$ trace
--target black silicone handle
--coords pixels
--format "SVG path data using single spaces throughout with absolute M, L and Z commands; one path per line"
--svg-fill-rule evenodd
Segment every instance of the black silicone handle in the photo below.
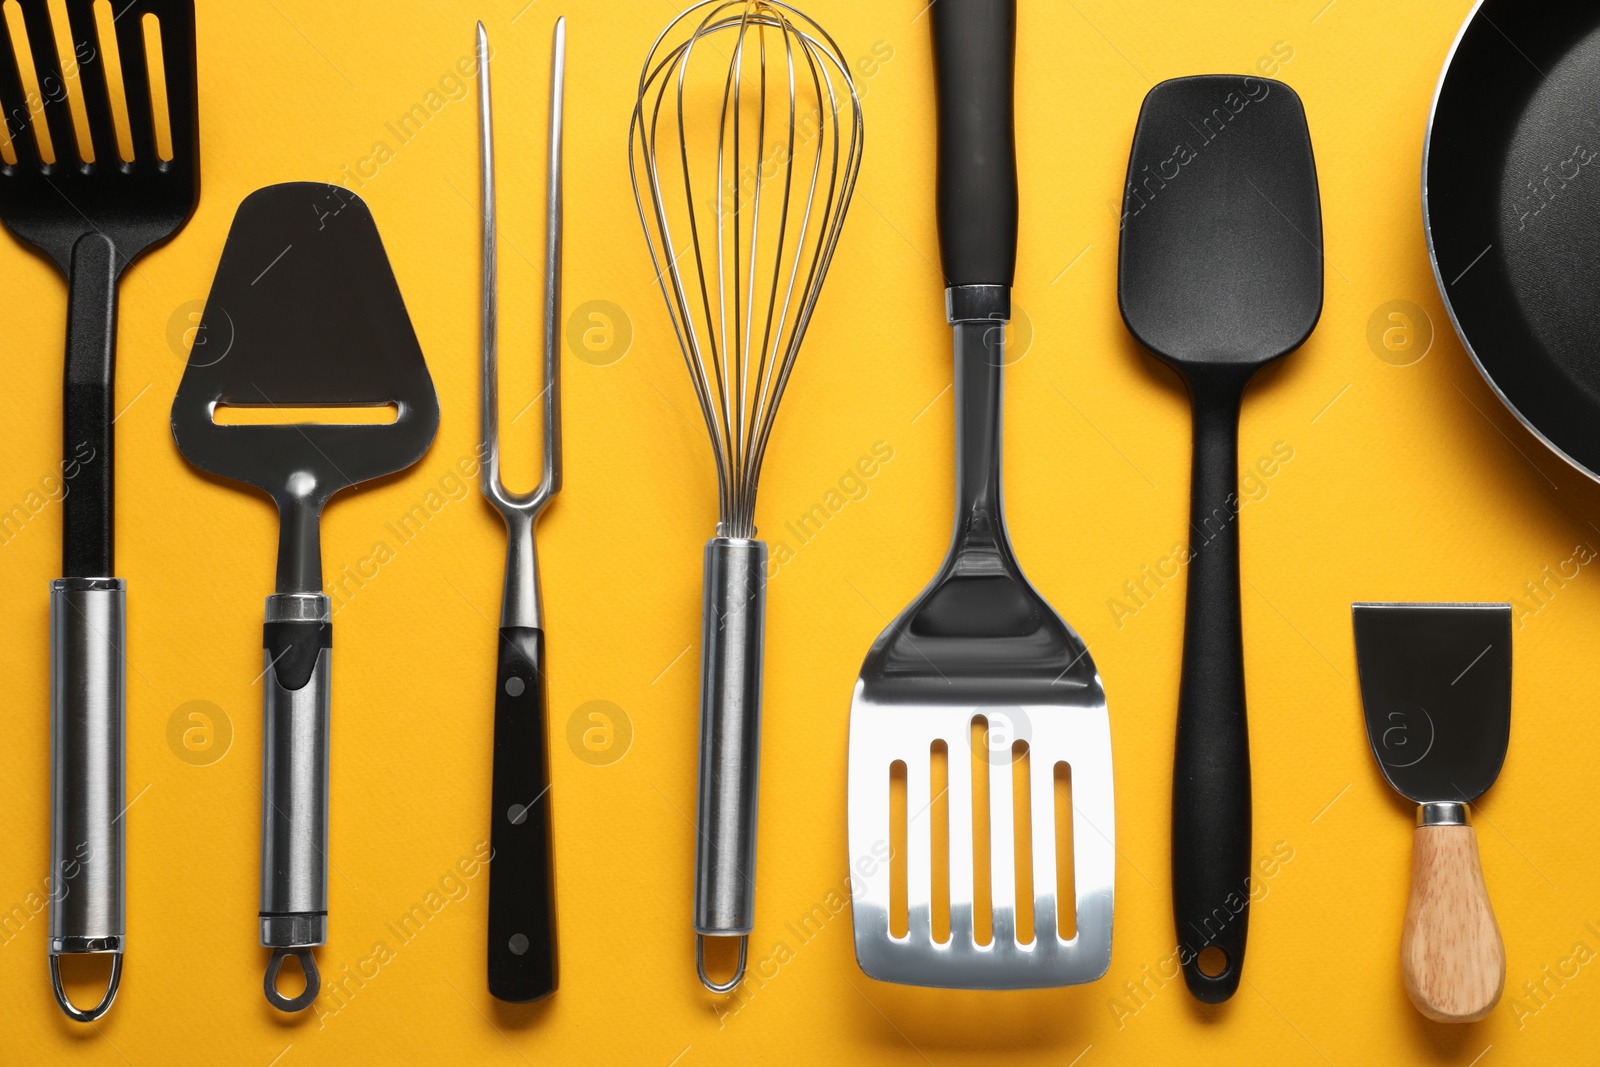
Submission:
M 555 992 L 558 980 L 556 943 L 546 691 L 542 667 L 544 636 L 539 628 L 502 627 L 499 632 L 492 791 L 493 807 L 488 915 L 488 986 L 493 997 L 508 1002 L 529 1002 Z
M 69 299 L 65 351 L 63 429 L 63 474 L 71 487 L 63 501 L 63 574 L 69 577 L 108 577 L 114 575 L 113 478 L 113 418 L 114 356 L 117 313 L 118 254 L 109 238 L 97 232 L 82 236 L 73 248 L 69 274 Z
M 1202 1002 L 1218 1003 L 1231 997 L 1239 985 L 1246 945 L 1251 866 L 1251 786 L 1245 696 L 1240 594 L 1237 477 L 1237 420 L 1247 369 L 1235 375 L 1229 367 L 1193 378 L 1194 431 L 1189 570 L 1174 771 L 1172 830 L 1172 871 L 1175 923 L 1184 975 L 1190 992 Z M 1222 958 L 1200 955 L 1207 947 L 1221 950 Z
M 1013 99 L 1016 10 L 1015 0 L 939 0 L 931 6 L 938 110 L 938 172 L 937 205 L 943 268 L 947 286 L 994 285 L 1010 287 L 1014 280 L 1018 232 L 1018 194 L 1013 121 Z

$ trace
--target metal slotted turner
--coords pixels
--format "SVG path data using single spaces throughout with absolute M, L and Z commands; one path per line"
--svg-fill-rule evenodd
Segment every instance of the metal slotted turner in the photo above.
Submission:
M 939 100 L 938 205 L 948 316 L 954 331 L 958 512 L 950 552 L 934 580 L 876 641 L 863 666 L 852 703 L 849 768 L 849 833 L 856 954 L 864 973 L 879 980 L 948 988 L 1017 990 L 1092 982 L 1104 974 L 1110 961 L 1115 861 L 1110 728 L 1102 686 L 1085 644 L 1025 580 L 1004 529 L 1000 488 L 1003 340 L 1017 253 L 1017 188 L 1012 123 L 1015 0 L 943 0 L 931 9 Z M 1075 899 L 1057 899 L 1067 826 L 1057 826 L 1059 779 L 1070 774 L 1070 847 Z M 937 820 L 948 806 L 948 937 L 934 878 Z M 889 847 L 897 836 L 890 781 L 904 768 L 904 873 Z M 989 815 L 987 856 L 973 830 L 984 807 Z M 936 754 L 947 766 L 947 788 L 936 789 Z M 1022 848 L 1013 845 L 1022 819 L 1030 830 Z M 1028 785 L 1018 805 L 1012 792 L 1024 774 Z M 973 787 L 987 772 L 987 795 Z

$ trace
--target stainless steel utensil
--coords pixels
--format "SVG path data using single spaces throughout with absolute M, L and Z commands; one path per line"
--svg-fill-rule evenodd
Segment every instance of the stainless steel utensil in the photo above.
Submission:
M 1470 1022 L 1486 1017 L 1499 1001 L 1506 974 L 1505 952 L 1484 879 L 1468 808 L 1494 783 L 1502 767 L 1509 739 L 1512 667 L 1512 612 L 1509 604 L 1356 603 L 1352 609 L 1361 694 L 1369 741 L 1383 775 L 1398 792 L 1417 804 L 1411 889 L 1401 939 L 1402 973 L 1408 995 L 1419 1012 L 1438 1022 Z
M 759 474 L 775 417 L 837 245 L 858 174 L 863 146 L 862 114 L 847 59 L 823 29 L 796 9 L 777 0 L 704 0 L 681 13 L 657 39 L 645 61 L 629 132 L 630 170 L 647 244 L 710 437 L 718 474 L 719 524 L 705 551 L 694 926 L 700 979 L 713 993 L 731 991 L 743 977 L 753 922 L 756 812 L 767 545 L 756 538 L 755 507 Z M 705 971 L 706 937 L 738 937 L 738 963 L 730 980 L 717 983 Z
M 134 0 L 120 5 L 113 25 L 121 72 L 110 72 L 91 0 L 63 0 L 66 26 L 54 26 L 48 0 L 20 0 L 19 14 L 40 93 L 30 101 L 10 42 L 0 46 L 0 101 L 17 163 L 0 166 L 0 218 L 16 237 L 44 254 L 69 281 L 64 394 L 64 471 L 72 489 L 63 499 L 63 577 L 51 583 L 52 848 L 49 959 L 52 984 L 61 1009 L 76 1022 L 93 1022 L 109 1009 L 120 983 L 124 933 L 125 584 L 114 569 L 114 383 L 118 282 L 134 260 L 171 237 L 190 218 L 199 195 L 199 157 L 194 16 L 192 0 Z M 107 990 L 96 1007 L 80 1011 L 61 986 L 59 955 L 104 952 L 113 956 Z M 145 47 L 145 18 L 158 22 L 169 137 L 163 160 Z M 120 81 L 126 105 L 132 158 L 120 157 L 110 83 Z M 74 81 L 81 91 L 89 145 L 80 148 L 66 86 Z M 70 43 L 77 70 L 64 77 L 55 32 Z M 44 127 L 35 124 L 30 104 L 42 104 Z
M 566 28 L 564 18 L 557 18 L 553 36 L 547 184 L 546 270 L 544 304 L 544 437 L 542 478 L 534 492 L 521 494 L 508 490 L 500 473 L 498 429 L 498 313 L 496 203 L 488 35 L 481 21 L 477 27 L 482 195 L 482 491 L 503 516 L 508 532 L 506 571 L 499 632 L 492 790 L 491 849 L 488 913 L 488 986 L 495 998 L 513 1002 L 535 1001 L 556 991 L 558 978 L 543 616 L 534 539 L 534 523 L 561 486 L 560 325 L 563 218 L 562 158 Z
M 849 753 L 849 842 L 856 954 L 863 972 L 879 980 L 944 988 L 1013 989 L 1079 984 L 1101 977 L 1110 961 L 1115 864 L 1110 723 L 1100 677 L 1083 641 L 1028 583 L 1016 561 L 1004 526 L 1000 474 L 1004 324 L 1009 317 L 1018 224 L 1012 93 L 1016 11 L 1014 0 L 942 0 L 931 8 L 939 105 L 938 204 L 948 317 L 954 332 L 956 431 L 956 520 L 950 551 L 934 580 L 876 640 L 862 667 L 851 709 Z M 936 938 L 932 811 L 939 800 L 930 778 L 935 751 L 948 766 L 948 938 Z M 1057 772 L 1069 767 L 1075 932 L 1066 936 L 1058 890 Z M 892 840 L 891 776 L 903 768 L 906 793 L 905 858 L 885 858 Z M 904 934 L 897 934 L 891 908 L 895 862 L 903 862 Z M 980 944 L 976 924 L 980 888 L 991 900 L 992 939 Z M 980 858 L 974 833 L 975 809 L 988 808 L 988 855 Z M 1027 774 L 1027 803 L 1013 808 L 1014 776 Z M 1018 857 L 1015 847 L 1016 820 L 1026 818 L 1032 832 Z M 988 794 L 975 797 L 976 769 L 987 770 Z M 1033 882 L 1031 895 L 1018 885 L 1018 860 Z M 1031 912 L 1033 937 L 1023 940 L 1024 912 Z M 983 729 L 983 745 L 970 741 L 975 723 Z
M 329 499 L 341 489 L 404 469 L 421 457 L 432 442 L 439 421 L 438 399 L 372 216 L 363 200 L 341 186 L 303 182 L 269 186 L 246 197 L 233 221 L 198 330 L 207 338 L 232 338 L 220 359 L 211 346 L 194 345 L 172 407 L 172 429 L 180 451 L 198 469 L 261 489 L 272 497 L 281 515 L 276 590 L 267 600 L 263 644 L 264 729 L 260 941 L 272 951 L 264 979 L 265 996 L 276 1009 L 299 1012 L 315 1001 L 321 983 L 310 948 L 326 942 L 332 612 L 322 588 L 319 518 Z M 396 411 L 394 422 L 362 424 L 296 422 L 226 425 L 215 420 L 220 406 L 272 408 L 290 420 L 296 407 L 386 407 Z M 292 954 L 306 975 L 305 990 L 291 999 L 276 989 L 280 967 Z

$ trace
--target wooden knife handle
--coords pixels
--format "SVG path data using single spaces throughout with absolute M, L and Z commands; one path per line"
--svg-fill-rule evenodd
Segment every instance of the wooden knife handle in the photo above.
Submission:
M 1498 1003 L 1505 981 L 1506 968 L 1504 948 L 1483 877 L 1474 828 L 1468 825 L 1418 826 L 1414 831 L 1412 881 L 1401 944 L 1404 983 L 1409 997 L 1420 1013 L 1437 1022 L 1471 1022 L 1484 1018 Z

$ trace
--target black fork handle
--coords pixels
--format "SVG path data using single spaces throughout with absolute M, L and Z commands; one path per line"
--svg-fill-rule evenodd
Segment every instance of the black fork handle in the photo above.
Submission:
M 556 991 L 558 981 L 547 716 L 548 710 L 542 629 L 510 625 L 499 630 L 492 785 L 493 811 L 488 916 L 488 984 L 491 995 L 506 1002 L 534 1002 Z
M 1172 873 L 1175 925 L 1186 984 L 1194 997 L 1209 1004 L 1231 998 L 1240 983 L 1248 930 L 1251 864 L 1251 790 L 1240 597 L 1237 421 L 1247 373 L 1236 375 L 1225 372 L 1192 378 L 1194 425 L 1189 569 L 1174 767 L 1172 826 Z M 1210 947 L 1221 951 L 1221 959 L 1200 957 Z
M 61 476 L 66 488 L 63 504 L 63 575 L 69 578 L 114 576 L 113 498 L 114 494 L 113 432 L 114 364 L 117 311 L 118 252 L 109 237 L 96 231 L 79 238 L 73 248 L 70 264 L 63 403 L 63 458 Z
M 946 287 L 1011 286 L 1014 279 L 1018 234 L 1018 188 L 1013 125 L 1016 11 L 1015 0 L 938 0 L 931 7 L 937 90 L 938 132 L 937 213 Z

